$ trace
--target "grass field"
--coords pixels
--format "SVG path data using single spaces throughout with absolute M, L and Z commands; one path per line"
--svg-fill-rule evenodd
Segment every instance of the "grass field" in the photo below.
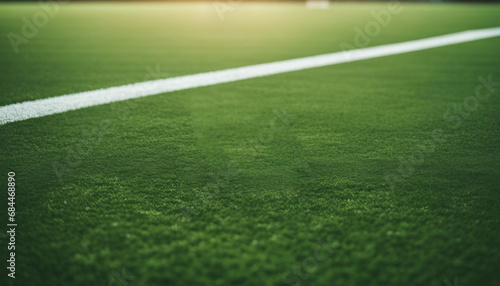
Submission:
M 458 45 L 175 92 L 78 110 L 0 126 L 0 176 L 7 187 L 7 172 L 16 172 L 16 279 L 7 278 L 7 236 L 1 236 L 2 285 L 403 285 L 452 285 L 475 286 L 500 285 L 500 101 L 499 84 L 493 85 L 490 97 L 471 102 L 481 78 L 500 81 L 500 37 Z M 225 13 L 223 21 L 210 3 L 127 4 L 120 3 L 65 4 L 16 54 L 6 36 L 10 31 L 21 35 L 22 17 L 30 18 L 40 9 L 37 3 L 0 3 L 0 60 L 1 106 L 26 101 L 147 80 L 184 75 L 339 51 L 341 43 L 354 44 L 356 29 L 374 20 L 370 12 L 385 10 L 387 3 L 332 4 L 329 10 L 306 10 L 303 3 L 244 3 Z M 402 12 L 392 16 L 389 24 L 368 40 L 371 47 L 467 30 L 500 26 L 500 5 L 432 4 L 401 3 Z M 422 158 L 408 166 L 422 142 L 429 142 Z M 2 223 L 7 222 L 7 194 L 2 196 Z M 386 176 L 399 174 L 395 184 Z

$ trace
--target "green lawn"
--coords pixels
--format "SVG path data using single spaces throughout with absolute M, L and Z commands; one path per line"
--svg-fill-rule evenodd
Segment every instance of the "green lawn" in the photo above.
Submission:
M 0 176 L 7 186 L 7 172 L 16 172 L 16 280 L 7 277 L 7 238 L 0 235 L 1 285 L 300 285 L 445 285 L 444 279 L 466 286 L 500 285 L 500 86 L 471 110 L 465 111 L 482 77 L 500 81 L 500 37 L 422 51 L 182 91 L 94 107 L 0 126 Z M 303 3 L 244 3 L 225 13 L 222 21 L 211 4 L 132 4 L 118 3 L 64 4 L 56 15 L 15 53 L 6 35 L 11 32 L 21 34 L 23 16 L 30 18 L 40 9 L 37 4 L 0 3 L 0 73 L 1 105 L 153 79 L 158 67 L 163 78 L 339 51 L 341 42 L 353 45 L 356 27 L 363 27 L 373 19 L 370 12 L 386 9 L 386 3 L 332 4 L 330 10 L 306 10 Z M 403 8 L 377 36 L 370 38 L 370 47 L 466 30 L 500 26 L 500 5 L 430 4 L 402 3 Z M 393 186 L 385 179 L 419 150 L 419 142 L 434 141 L 421 161 L 404 170 L 402 179 Z M 460 126 L 443 119 L 450 109 L 455 116 L 457 107 L 462 109 Z M 7 228 L 7 193 L 2 196 L 2 234 Z

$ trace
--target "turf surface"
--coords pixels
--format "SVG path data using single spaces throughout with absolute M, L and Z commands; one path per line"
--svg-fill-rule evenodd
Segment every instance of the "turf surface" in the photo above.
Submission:
M 9 279 L 3 266 L 0 279 L 10 285 L 295 285 L 383 285 L 440 285 L 457 277 L 460 285 L 497 285 L 500 281 L 499 150 L 500 102 L 498 90 L 462 118 L 460 126 L 442 119 L 449 109 L 462 108 L 479 84 L 478 76 L 500 79 L 500 37 L 424 51 L 159 95 L 0 126 L 1 161 L 0 171 L 6 183 L 8 171 L 16 171 L 17 265 L 16 280 Z M 2 105 L 139 81 L 157 76 L 168 77 L 338 51 L 342 42 L 353 44 L 356 26 L 363 27 L 373 19 L 369 12 L 386 9 L 386 4 L 333 4 L 329 10 L 307 11 L 302 4 L 243 4 L 226 13 L 222 22 L 211 4 L 67 4 L 15 55 L 6 36 L 0 40 Z M 402 4 L 403 9 L 368 45 L 379 45 L 472 29 L 500 26 L 499 5 L 450 5 Z M 4 4 L 0 5 L 0 31 L 20 33 L 23 15 L 29 17 L 39 9 L 36 4 Z M 420 143 L 432 139 L 435 146 L 392 188 L 385 176 L 398 173 L 402 159 L 412 158 Z M 0 254 L 7 259 L 6 247 L 2 246 Z M 316 251 L 320 244 L 328 251 Z

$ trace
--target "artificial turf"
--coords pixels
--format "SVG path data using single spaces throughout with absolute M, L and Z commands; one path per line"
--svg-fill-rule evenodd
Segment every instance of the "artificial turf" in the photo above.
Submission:
M 500 86 L 474 108 L 464 112 L 482 77 L 500 81 L 500 37 L 429 50 L 171 93 L 79 110 L 0 126 L 1 176 L 7 186 L 7 172 L 15 171 L 17 193 L 16 280 L 8 278 L 6 266 L 0 272 L 6 285 L 302 285 L 445 285 L 457 278 L 460 286 L 500 284 L 500 211 L 499 206 Z M 327 10 L 306 10 L 303 3 L 243 3 L 219 18 L 211 3 L 180 4 L 68 3 L 16 54 L 5 36 L 0 40 L 2 105 L 162 77 L 181 75 L 338 51 L 342 42 L 353 44 L 356 30 L 373 20 L 370 12 L 386 9 L 386 3 L 334 4 Z M 500 26 L 500 5 L 402 4 L 403 10 L 369 42 L 370 46 L 405 41 L 472 29 Z M 0 4 L 0 34 L 21 31 L 23 16 L 29 17 L 39 9 L 37 4 Z M 435 142 L 419 163 L 404 167 L 424 142 Z M 403 167 L 404 176 L 394 186 L 386 178 Z M 7 260 L 6 239 L 0 235 L 2 261 Z M 462 109 L 460 125 L 448 119 Z M 2 221 L 7 221 L 7 195 L 3 196 L 5 210 Z

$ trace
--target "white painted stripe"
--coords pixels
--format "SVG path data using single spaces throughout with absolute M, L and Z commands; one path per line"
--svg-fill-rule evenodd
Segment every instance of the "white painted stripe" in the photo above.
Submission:
M 12 122 L 35 118 L 93 106 L 169 92 L 236 81 L 294 71 L 326 66 L 331 65 L 416 51 L 500 36 L 500 27 L 472 30 L 429 38 L 379 46 L 294 59 L 211 72 L 143 82 L 120 86 L 90 91 L 19 103 L 0 107 L 0 125 Z

